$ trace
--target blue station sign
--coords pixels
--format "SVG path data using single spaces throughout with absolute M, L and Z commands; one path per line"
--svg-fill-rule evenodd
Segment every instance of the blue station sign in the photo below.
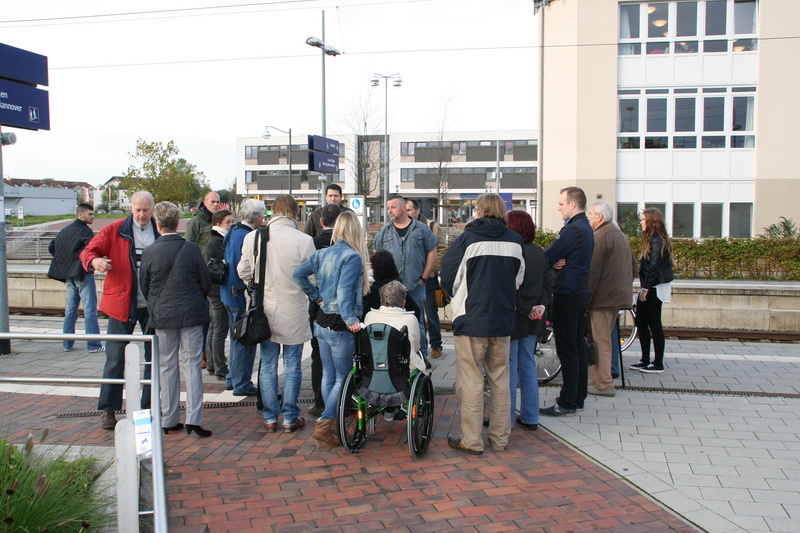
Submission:
M 0 125 L 35 130 L 50 130 L 49 113 L 49 92 L 22 84 L 0 79 Z
M 340 143 L 338 141 L 325 137 L 313 135 L 308 135 L 308 142 L 309 150 L 323 152 L 330 154 L 334 154 L 338 156 Z
M 309 170 L 311 170 L 322 173 L 337 173 L 339 168 L 339 156 L 331 154 L 320 152 L 309 151 L 309 160 L 308 164 Z
M 48 86 L 48 68 L 47 57 L 39 54 L 0 43 L 0 56 L 2 59 L 0 66 L 0 78 L 4 78 L 33 86 L 38 85 Z

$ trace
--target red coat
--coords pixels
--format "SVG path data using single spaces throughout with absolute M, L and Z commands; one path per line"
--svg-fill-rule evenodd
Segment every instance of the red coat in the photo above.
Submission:
M 138 285 L 138 275 L 136 275 L 136 253 L 133 235 L 133 216 L 129 216 L 106 226 L 92 239 L 80 255 L 80 260 L 84 269 L 91 273 L 95 271 L 91 264 L 93 259 L 99 257 L 106 257 L 111 260 L 112 268 L 105 276 L 102 296 L 99 304 L 98 309 L 114 319 L 124 322 L 135 322 L 136 316 Z M 155 228 L 155 220 L 151 219 L 153 229 L 156 239 L 159 235 Z

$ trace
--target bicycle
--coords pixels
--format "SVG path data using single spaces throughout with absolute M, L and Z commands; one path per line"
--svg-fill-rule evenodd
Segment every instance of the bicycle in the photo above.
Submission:
M 547 320 L 547 333 L 541 336 L 536 345 L 535 352 L 539 385 L 547 383 L 554 379 L 561 371 L 561 365 L 556 350 L 552 323 Z M 618 311 L 620 351 L 625 351 L 635 340 L 637 333 L 637 328 L 635 322 L 635 312 L 633 308 Z

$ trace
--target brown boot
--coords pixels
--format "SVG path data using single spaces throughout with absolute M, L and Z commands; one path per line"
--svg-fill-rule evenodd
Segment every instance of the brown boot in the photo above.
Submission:
M 332 436 L 332 428 L 334 424 L 334 420 L 317 420 L 312 436 L 315 440 L 318 448 L 327 447 L 333 447 L 339 445 L 339 441 Z

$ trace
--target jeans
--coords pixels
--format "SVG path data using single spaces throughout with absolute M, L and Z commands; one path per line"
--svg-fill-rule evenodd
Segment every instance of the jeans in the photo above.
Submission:
M 554 333 L 557 353 L 562 366 L 563 383 L 557 402 L 562 407 L 568 409 L 583 408 L 584 402 L 587 395 L 588 377 L 588 347 L 586 341 L 585 315 L 589 300 L 589 292 L 577 294 L 554 294 L 551 313 L 554 326 Z
M 517 380 L 519 383 L 521 403 L 520 408 L 520 420 L 526 424 L 538 424 L 539 412 L 539 391 L 538 376 L 536 367 L 535 350 L 537 335 L 530 335 L 521 339 L 511 340 L 509 355 L 511 412 L 511 427 L 514 427 L 517 397 Z
M 255 388 L 252 382 L 252 376 L 255 357 L 255 346 L 247 346 L 233 339 L 233 331 L 235 323 L 246 311 L 246 307 L 232 306 L 225 305 L 228 314 L 230 331 L 230 344 L 229 371 L 226 376 L 226 388 L 230 390 L 232 387 L 234 394 L 243 394 Z
M 318 340 L 323 367 L 322 392 L 325 399 L 325 408 L 319 420 L 331 420 L 335 418 L 338 407 L 338 401 L 341 387 L 344 380 L 353 367 L 353 358 L 355 350 L 355 336 L 349 331 L 334 331 L 315 324 L 314 333 Z
M 407 296 L 413 298 L 420 310 L 419 324 L 420 328 L 420 351 L 425 359 L 427 360 L 428 350 L 428 342 L 426 336 L 426 286 L 417 284 L 416 284 L 414 289 L 407 294 Z
M 220 285 L 213 285 L 208 297 L 210 306 L 211 321 L 209 326 L 206 345 L 207 361 L 207 369 L 214 370 L 215 376 L 225 376 L 228 372 L 228 366 L 226 362 L 225 347 L 225 340 L 228 334 L 229 326 L 229 319 L 225 307 L 220 298 Z
M 612 374 L 616 375 L 620 375 L 620 370 L 621 350 L 619 332 L 619 324 L 618 320 L 616 320 L 612 332 Z
M 291 345 L 281 345 L 268 340 L 260 343 L 260 356 L 259 385 L 263 403 L 262 415 L 266 423 L 277 423 L 279 413 L 283 416 L 283 425 L 291 425 L 297 422 L 300 412 L 297 403 L 302 377 L 301 364 L 303 344 Z M 281 346 L 283 350 L 284 370 L 283 375 L 282 406 L 278 399 L 278 360 L 280 356 Z
M 123 341 L 106 341 L 106 360 L 103 371 L 103 378 L 110 378 L 119 379 L 124 378 L 125 356 L 125 348 L 130 343 Z M 98 400 L 98 410 L 120 410 L 122 406 L 123 385 L 102 384 Z M 111 335 L 118 334 L 134 334 L 135 323 L 122 322 L 109 316 L 107 334 Z M 150 408 L 151 400 L 151 385 L 143 385 L 141 406 L 144 410 Z M 138 308 L 136 318 L 141 329 L 149 316 L 147 308 Z M 151 343 L 144 343 L 144 356 L 147 363 L 151 362 Z M 144 368 L 143 379 L 151 379 L 151 364 L 146 364 Z
M 83 300 L 85 329 L 86 334 L 100 334 L 98 322 L 96 288 L 93 274 L 87 274 L 82 280 L 78 277 L 68 278 L 66 282 L 66 303 L 63 327 L 63 334 L 75 334 L 75 327 L 78 316 L 79 303 Z M 100 341 L 87 341 L 88 350 L 97 350 L 102 347 Z M 71 350 L 74 344 L 73 340 L 64 340 L 62 344 L 65 350 Z
M 437 276 L 434 275 L 427 279 L 426 286 L 426 295 L 425 312 L 427 321 L 427 325 L 429 337 L 429 345 L 433 348 L 442 348 L 442 341 L 438 309 L 436 305 L 435 295 L 435 291 L 438 284 Z

